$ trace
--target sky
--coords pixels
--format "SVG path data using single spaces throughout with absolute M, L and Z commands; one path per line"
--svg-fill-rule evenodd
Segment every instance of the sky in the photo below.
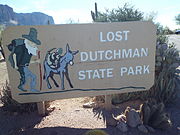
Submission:
M 110 9 L 121 7 L 126 3 L 128 3 L 143 12 L 145 16 L 150 13 L 153 12 L 157 14 L 156 17 L 155 22 L 157 22 L 161 23 L 164 27 L 166 26 L 173 30 L 179 28 L 180 28 L 180 26 L 176 25 L 175 18 L 179 13 L 180 15 L 180 0 L 0 0 L 0 4 L 8 5 L 13 8 L 15 12 L 20 13 L 42 12 L 51 16 L 52 16 L 56 24 L 61 24 L 70 23 L 71 19 L 73 22 L 84 23 L 92 23 L 91 13 L 90 13 L 92 9 L 94 12 L 94 3 L 96 2 L 98 7 L 98 11 L 105 11 L 105 9 Z

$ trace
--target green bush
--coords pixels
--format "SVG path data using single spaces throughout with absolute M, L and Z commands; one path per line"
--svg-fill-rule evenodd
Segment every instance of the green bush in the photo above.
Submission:
M 104 11 L 106 12 L 99 12 L 97 11 L 98 10 L 94 11 L 98 13 L 94 13 L 93 11 L 91 11 L 91 15 L 94 22 L 119 22 L 132 21 L 136 21 L 143 20 L 143 12 L 140 11 L 129 4 L 127 3 L 125 3 L 123 7 L 119 7 L 115 9 L 109 10 Z

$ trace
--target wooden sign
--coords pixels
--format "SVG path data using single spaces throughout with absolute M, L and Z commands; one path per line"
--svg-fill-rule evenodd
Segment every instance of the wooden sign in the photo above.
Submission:
M 155 58 L 156 30 L 154 25 L 150 22 L 126 22 L 122 23 L 106 23 L 84 24 L 76 24 L 41 26 L 22 26 L 8 27 L 3 34 L 3 44 L 6 57 L 9 78 L 12 91 L 12 95 L 14 99 L 21 103 L 46 101 L 51 100 L 87 96 L 106 95 L 120 93 L 147 90 L 154 84 Z

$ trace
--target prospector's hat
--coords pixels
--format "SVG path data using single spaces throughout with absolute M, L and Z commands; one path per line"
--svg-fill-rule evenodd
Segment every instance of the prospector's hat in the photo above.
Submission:
M 42 44 L 41 43 L 40 40 L 37 39 L 37 30 L 34 28 L 30 28 L 30 30 L 29 35 L 22 35 L 22 37 L 27 39 L 33 42 L 38 45 Z

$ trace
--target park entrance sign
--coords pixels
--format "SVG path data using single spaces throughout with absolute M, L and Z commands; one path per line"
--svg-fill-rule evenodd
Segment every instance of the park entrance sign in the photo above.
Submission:
M 125 22 L 123 23 L 106 23 L 84 24 L 51 25 L 45 26 L 20 26 L 8 27 L 3 34 L 3 42 L 7 65 L 10 84 L 12 91 L 12 95 L 14 99 L 21 103 L 46 101 L 51 100 L 69 98 L 87 96 L 105 95 L 128 92 L 147 90 L 154 84 L 155 58 L 156 30 L 154 25 L 150 22 Z

